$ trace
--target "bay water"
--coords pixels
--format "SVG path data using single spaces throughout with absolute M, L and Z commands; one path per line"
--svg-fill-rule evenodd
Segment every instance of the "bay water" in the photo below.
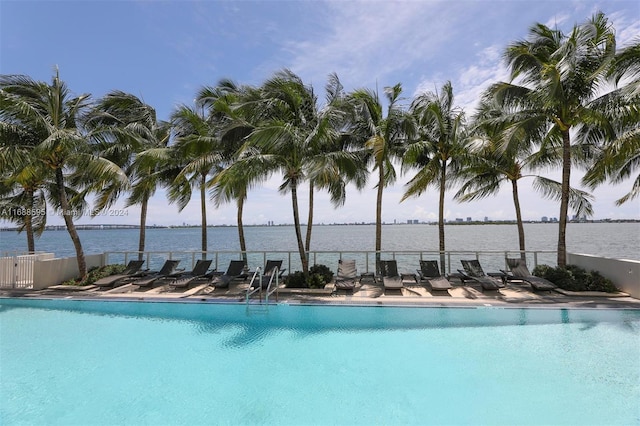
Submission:
M 619 223 L 569 223 L 567 227 L 567 252 L 621 259 L 640 260 L 640 222 Z M 446 250 L 454 252 L 510 252 L 517 255 L 518 245 L 517 228 L 515 224 L 445 225 Z M 375 247 L 375 225 L 316 225 L 313 229 L 311 251 L 326 251 L 343 252 L 373 251 Z M 436 252 L 438 248 L 438 226 L 429 224 L 383 225 L 382 250 L 387 252 L 418 251 Z M 157 228 L 147 229 L 145 250 L 159 252 L 199 251 L 201 246 L 201 228 Z M 137 250 L 139 229 L 106 229 L 102 230 L 80 230 L 79 234 L 86 254 Z M 286 251 L 297 252 L 297 247 L 294 226 L 247 226 L 245 230 L 248 251 Z M 525 227 L 526 247 L 528 251 L 555 251 L 557 246 L 558 223 L 526 223 Z M 66 230 L 46 231 L 36 242 L 36 251 L 52 252 L 58 257 L 75 256 L 74 248 Z M 232 226 L 208 228 L 208 251 L 238 251 L 239 247 L 237 228 Z M 0 234 L 0 252 L 26 251 L 26 234 L 3 230 Z M 555 253 L 548 253 L 541 256 L 550 263 L 555 259 Z

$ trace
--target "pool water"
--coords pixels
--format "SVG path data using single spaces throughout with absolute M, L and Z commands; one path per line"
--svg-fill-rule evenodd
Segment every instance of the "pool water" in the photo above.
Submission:
M 0 299 L 0 424 L 191 424 L 640 424 L 640 310 L 589 310 L 457 308 L 406 308 L 274 305 L 265 312 L 235 304 L 157 303 Z

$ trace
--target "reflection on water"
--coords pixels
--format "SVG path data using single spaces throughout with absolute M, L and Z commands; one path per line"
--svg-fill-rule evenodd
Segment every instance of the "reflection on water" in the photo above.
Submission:
M 294 305 L 272 305 L 258 314 L 250 312 L 244 304 L 133 302 L 110 302 L 100 301 L 4 299 L 0 305 L 0 314 L 8 307 L 31 309 L 36 308 L 95 315 L 151 319 L 155 321 L 185 321 L 192 325 L 198 334 L 230 334 L 224 345 L 230 349 L 254 345 L 285 330 L 291 332 L 298 338 L 327 333 L 349 333 L 380 330 L 404 330 L 537 325 L 546 324 L 583 324 L 582 331 L 604 323 L 620 323 L 623 330 L 638 335 L 640 330 L 640 310 L 500 308 L 490 307 L 466 308 L 369 307 L 312 306 Z

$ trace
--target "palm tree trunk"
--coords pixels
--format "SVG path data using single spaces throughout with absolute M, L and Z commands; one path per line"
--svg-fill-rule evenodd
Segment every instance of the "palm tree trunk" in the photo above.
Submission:
M 381 251 L 381 237 L 382 230 L 381 226 L 382 222 L 382 201 L 384 181 L 384 171 L 382 161 L 379 165 L 379 178 L 377 191 L 376 206 L 376 234 L 375 239 L 376 261 L 376 272 L 378 275 L 381 271 L 380 269 Z
M 70 210 L 68 201 L 65 190 L 63 172 L 61 168 L 57 168 L 55 171 L 57 185 L 59 193 L 60 203 L 66 227 L 75 248 L 80 279 L 85 277 L 87 273 L 86 267 L 86 263 L 84 254 L 78 233 L 73 222 L 73 214 Z
M 519 242 L 520 257 L 524 260 L 526 259 L 525 246 L 525 237 L 524 230 L 521 213 L 521 209 L 519 201 L 518 189 L 517 184 L 517 180 L 511 180 L 512 186 L 512 191 L 517 223 Z
M 297 196 L 297 181 L 294 179 L 292 179 L 291 184 L 292 203 L 294 220 L 294 224 L 297 240 L 301 263 L 305 277 L 308 277 L 308 263 L 303 243 L 301 230 L 299 216 L 299 212 Z
M 24 219 L 24 223 L 26 232 L 28 252 L 31 253 L 35 252 L 35 242 L 34 237 L 32 217 L 34 201 L 34 195 L 33 190 L 25 190 L 26 195 L 28 210 L 25 215 Z
M 314 196 L 314 186 L 312 182 L 310 182 L 309 195 L 309 207 L 307 227 L 306 233 L 305 250 L 307 252 L 309 252 L 310 248 L 313 220 Z
M 138 259 L 141 260 L 143 259 L 143 254 L 145 247 L 146 222 L 147 211 L 148 205 L 148 198 L 146 197 L 142 200 L 141 206 L 140 227 L 139 236 Z
M 206 173 L 202 173 L 201 176 L 200 190 L 201 204 L 201 214 L 202 218 L 201 229 L 201 241 L 202 259 L 206 259 L 208 246 L 207 237 L 207 227 L 206 204 L 206 192 L 205 188 L 206 182 Z
M 246 249 L 246 244 L 244 232 L 243 227 L 243 209 L 245 197 L 241 196 L 242 197 L 238 197 L 237 204 L 237 220 L 238 232 L 240 248 L 243 260 L 246 267 L 248 264 Z
M 446 163 L 444 160 L 442 163 L 440 179 L 439 207 L 439 220 L 438 224 L 439 238 L 439 243 L 440 261 L 442 270 L 445 270 L 446 261 L 445 254 L 445 239 L 444 216 L 444 209 L 446 181 Z
M 562 151 L 563 159 L 563 163 L 561 189 L 561 199 L 559 223 L 559 229 L 557 253 L 557 263 L 559 267 L 566 267 L 566 231 L 568 211 L 570 182 L 571 158 L 570 147 L 571 149 L 569 129 L 562 131 L 563 141 L 563 147 Z

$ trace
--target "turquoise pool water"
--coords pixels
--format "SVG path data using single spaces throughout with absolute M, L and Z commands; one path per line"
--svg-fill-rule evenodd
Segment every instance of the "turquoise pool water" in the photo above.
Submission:
M 247 311 L 245 305 L 171 303 L 101 302 L 93 301 L 0 299 L 0 424 L 24 424 L 488 424 L 640 424 L 640 310 L 605 310 L 406 308 L 270 305 L 268 312 Z

